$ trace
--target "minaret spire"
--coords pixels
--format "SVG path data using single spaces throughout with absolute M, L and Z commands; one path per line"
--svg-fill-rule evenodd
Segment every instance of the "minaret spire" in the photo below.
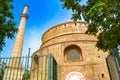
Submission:
M 27 18 L 28 20 L 28 14 L 27 16 L 28 11 L 28 7 L 26 4 L 24 7 L 23 14 L 21 15 L 21 19 L 19 27 L 18 32 L 14 46 L 12 54 L 12 57 L 21 57 L 22 53 L 23 44 L 24 38 L 24 34 L 26 23 Z

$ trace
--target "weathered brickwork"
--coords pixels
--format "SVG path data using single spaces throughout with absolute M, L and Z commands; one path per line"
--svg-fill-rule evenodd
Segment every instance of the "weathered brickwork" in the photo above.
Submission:
M 81 76 L 82 79 L 80 80 L 110 80 L 108 70 L 107 68 L 105 59 L 108 55 L 109 54 L 98 50 L 95 45 L 96 45 L 97 40 L 96 36 L 93 36 L 85 34 L 86 29 L 87 31 L 87 26 L 88 24 L 84 22 L 69 22 L 61 24 L 60 24 L 51 28 L 43 34 L 42 40 L 42 44 L 39 50 L 33 54 L 40 55 L 40 54 L 47 55 L 49 53 L 53 54 L 54 57 L 58 64 L 58 80 L 70 80 L 68 74 L 72 72 L 79 72 L 79 78 L 80 76 L 81 73 L 83 75 L 84 76 Z M 81 50 L 81 55 L 83 56 L 79 58 L 83 58 L 82 59 L 75 61 L 70 61 L 66 60 L 66 56 L 67 56 L 65 52 L 65 48 L 72 45 L 78 46 Z M 74 79 L 76 79 L 78 78 L 73 76 L 75 76 L 74 74 L 70 75 L 74 77 Z

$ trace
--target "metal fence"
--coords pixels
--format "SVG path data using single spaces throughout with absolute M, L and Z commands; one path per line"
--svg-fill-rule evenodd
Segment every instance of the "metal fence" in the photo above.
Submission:
M 25 57 L 14 57 L 0 58 L 0 80 L 57 80 L 57 64 L 54 58 L 51 54 L 47 54 L 49 55 L 45 55 L 37 56 L 37 55 L 30 57 L 31 56 Z

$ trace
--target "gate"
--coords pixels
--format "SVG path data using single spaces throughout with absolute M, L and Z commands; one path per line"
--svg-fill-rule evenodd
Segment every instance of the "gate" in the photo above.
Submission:
M 55 60 L 51 54 L 49 54 L 48 57 L 48 72 L 49 76 L 48 74 L 48 80 L 57 80 L 57 64 Z
M 120 80 L 120 56 L 118 54 L 118 49 L 114 48 L 115 49 L 112 49 L 111 53 L 106 59 L 107 64 L 108 68 L 108 69 L 110 76 L 111 79 L 109 80 Z
M 30 57 L 31 56 L 25 57 L 8 57 L 0 58 L 0 80 L 57 80 L 57 64 L 54 58 L 51 54 L 47 54 L 49 55 L 43 55 L 37 56 L 37 55 Z

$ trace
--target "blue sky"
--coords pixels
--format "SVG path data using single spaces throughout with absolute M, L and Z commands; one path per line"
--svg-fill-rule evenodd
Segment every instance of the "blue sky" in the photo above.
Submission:
M 31 0 L 14 0 L 14 2 L 12 3 L 14 6 L 13 12 L 14 14 L 15 20 L 17 23 L 16 27 L 19 27 L 20 18 L 20 14 L 21 15 L 23 11 L 24 5 L 29 5 L 28 16 L 29 14 L 29 20 L 28 18 L 25 31 L 24 42 L 23 49 L 23 53 L 22 53 L 24 56 L 28 54 L 28 49 L 31 48 L 31 56 L 34 51 L 38 50 L 41 44 L 41 39 L 42 35 L 45 31 L 51 27 L 64 22 L 73 21 L 70 19 L 71 17 L 72 12 L 69 10 L 63 9 L 62 6 L 62 2 L 61 4 L 60 0 L 33 0 L 35 1 Z M 12 51 L 14 46 L 15 38 L 12 40 L 6 39 L 6 48 L 5 46 L 2 52 L 1 52 L 0 56 L 11 56 Z M 81 2 L 84 3 L 84 0 Z

